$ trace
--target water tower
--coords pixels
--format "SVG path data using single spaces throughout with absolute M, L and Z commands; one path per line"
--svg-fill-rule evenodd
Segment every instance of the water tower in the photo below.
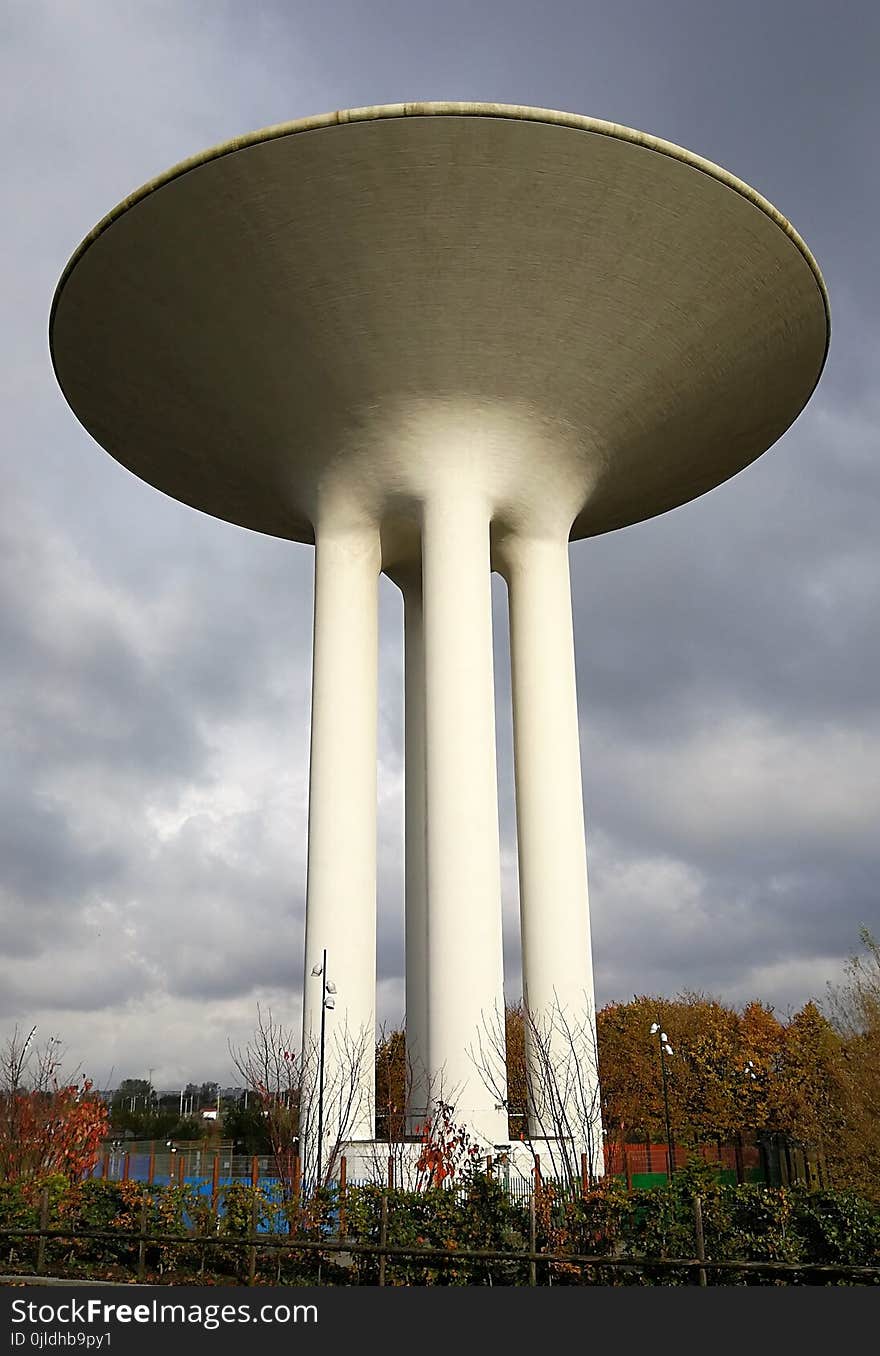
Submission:
M 505 576 L 509 592 L 524 999 L 537 1025 L 557 1010 L 591 1023 L 593 990 L 569 574 L 569 543 L 649 518 L 695 498 L 741 470 L 777 440 L 804 407 L 821 373 L 830 334 L 827 295 L 814 257 L 781 213 L 735 177 L 683 149 L 623 127 L 555 111 L 482 104 L 418 104 L 359 109 L 272 127 L 197 155 L 133 194 L 101 221 L 75 253 L 59 284 L 51 317 L 52 360 L 67 401 L 93 437 L 131 471 L 178 500 L 233 523 L 315 547 L 315 595 L 303 1048 L 315 1050 L 323 1014 L 326 1030 L 324 1138 L 372 1141 L 376 963 L 377 587 L 383 571 L 403 590 L 405 623 L 406 887 L 406 1020 L 414 1120 L 442 1093 L 486 1146 L 507 1141 L 506 1110 L 474 1058 L 475 1044 L 504 1010 L 490 588 L 492 570 Z M 563 1041 L 552 1052 L 563 1081 L 570 1056 Z M 350 1090 L 344 1127 L 331 1088 Z M 328 976 L 336 988 L 333 1011 L 321 1008 Z

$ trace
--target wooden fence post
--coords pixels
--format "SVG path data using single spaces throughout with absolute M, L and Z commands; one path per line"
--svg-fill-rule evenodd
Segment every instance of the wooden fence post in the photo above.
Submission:
M 633 1189 L 633 1179 L 629 1148 L 630 1147 L 625 1141 L 623 1145 L 624 1172 L 627 1192 L 631 1193 Z
M 581 1189 L 582 1197 L 586 1198 L 588 1194 L 590 1184 L 589 1175 L 588 1156 L 586 1152 L 581 1152 Z
M 389 1189 L 393 1189 L 395 1184 L 394 1164 L 393 1157 L 389 1154 L 387 1169 L 387 1185 Z
M 48 1187 L 44 1186 L 41 1190 L 40 1197 L 40 1210 L 39 1223 L 40 1233 L 37 1250 L 36 1274 L 41 1275 L 45 1272 L 46 1241 L 45 1232 L 48 1228 L 49 1212 L 49 1198 Z
M 338 1226 L 340 1239 L 344 1238 L 346 1227 L 346 1203 L 347 1181 L 347 1160 L 345 1155 L 342 1155 L 340 1161 L 339 1186 L 339 1192 L 338 1196 L 339 1204 L 339 1222 Z
M 256 1239 L 258 1220 L 258 1197 L 255 1189 L 252 1196 L 250 1218 L 250 1235 L 252 1239 Z M 248 1286 L 255 1286 L 256 1259 L 256 1244 L 252 1242 L 248 1250 Z
M 151 1142 L 148 1167 L 148 1177 L 147 1179 L 148 1185 L 153 1185 L 155 1174 L 155 1141 Z
M 101 1172 L 100 1174 L 101 1180 L 105 1180 L 109 1177 L 110 1161 L 110 1154 L 105 1152 L 102 1157 Z
M 697 1193 L 694 1197 L 693 1203 L 696 1253 L 698 1260 L 702 1261 L 706 1260 L 701 1198 Z M 707 1274 L 705 1268 L 700 1267 L 698 1271 L 698 1284 L 702 1287 L 707 1286 Z
M 819 1184 L 821 1188 L 826 1189 L 832 1185 L 827 1166 L 825 1154 L 824 1143 L 820 1138 L 817 1163 L 818 1164 Z
M 123 1166 L 122 1181 L 126 1183 L 129 1179 L 130 1169 L 130 1152 L 126 1150 L 123 1161 Z
M 213 1217 L 216 1220 L 219 1208 L 219 1185 L 220 1163 L 220 1157 L 219 1152 L 214 1155 L 212 1167 L 211 1208 Z
M 386 1254 L 384 1250 L 387 1246 L 388 1224 L 388 1202 L 387 1193 L 383 1191 L 380 1206 L 380 1228 L 379 1277 L 378 1282 L 379 1286 L 385 1286 L 386 1262 Z
M 140 1235 L 138 1245 L 137 1278 L 142 1282 L 145 1278 L 145 1261 L 147 1226 L 148 1198 L 145 1192 L 141 1198 L 140 1221 Z
M 259 1180 L 259 1163 L 258 1158 L 255 1154 L 252 1158 L 251 1167 L 251 1186 L 255 1188 L 258 1186 Z
M 177 1186 L 182 1189 L 184 1187 L 185 1177 L 185 1153 L 178 1153 L 177 1168 Z
M 537 1267 L 535 1258 L 537 1233 L 536 1224 L 536 1187 L 539 1180 L 536 1169 L 535 1182 L 530 1198 L 529 1213 L 529 1250 L 532 1255 L 529 1261 L 529 1285 L 533 1287 L 537 1285 Z

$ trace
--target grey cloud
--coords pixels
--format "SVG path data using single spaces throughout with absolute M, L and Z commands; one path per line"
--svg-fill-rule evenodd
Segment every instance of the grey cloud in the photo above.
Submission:
M 856 3 L 833 15 L 825 3 L 708 6 L 698 0 L 489 4 L 338 0 L 319 6 L 123 0 L 109 7 L 15 6 L 6 17 L 0 86 L 12 210 L 4 218 L 4 330 L 0 342 L 4 432 L 0 633 L 2 1019 L 63 1022 L 89 1061 L 137 1073 L 160 1042 L 170 1074 L 222 1075 L 227 1028 L 242 1034 L 258 994 L 294 1021 L 301 981 L 311 622 L 311 551 L 214 522 L 148 488 L 106 456 L 77 425 L 54 386 L 46 344 L 47 309 L 60 271 L 79 239 L 119 198 L 178 159 L 241 131 L 327 109 L 409 99 L 484 99 L 566 108 L 642 128 L 706 155 L 752 183 L 792 219 L 818 257 L 831 292 L 834 332 L 828 368 L 814 400 L 779 445 L 731 483 L 661 519 L 572 548 L 572 572 L 599 999 L 691 987 L 798 1004 L 854 944 L 859 922 L 876 922 L 878 705 L 877 364 L 876 176 L 872 173 L 879 10 Z M 402 1009 L 402 643 L 399 598 L 382 587 L 378 973 L 389 1019 Z M 508 988 L 518 984 L 510 701 L 503 586 L 495 583 L 497 719 Z M 214 1035 L 193 1041 L 195 1017 Z

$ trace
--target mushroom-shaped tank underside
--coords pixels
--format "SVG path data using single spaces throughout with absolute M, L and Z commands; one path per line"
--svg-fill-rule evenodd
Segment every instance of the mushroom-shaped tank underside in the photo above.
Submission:
M 57 290 L 50 327 L 53 362 L 66 398 L 91 435 L 127 468 L 170 495 L 215 516 L 276 536 L 311 542 L 323 502 L 334 498 L 375 519 L 412 513 L 435 485 L 463 477 L 479 487 L 497 521 L 565 523 L 573 539 L 609 531 L 689 501 L 742 469 L 778 439 L 806 404 L 822 370 L 829 334 L 827 297 L 816 263 L 795 231 L 766 201 L 724 171 L 676 147 L 614 125 L 566 114 L 503 106 L 426 104 L 359 110 L 268 129 L 188 161 L 126 200 L 97 227 L 74 255 Z

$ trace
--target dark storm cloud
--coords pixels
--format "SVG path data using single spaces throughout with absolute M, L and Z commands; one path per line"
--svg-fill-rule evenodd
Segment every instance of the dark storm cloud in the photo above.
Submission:
M 149 489 L 101 452 L 76 423 L 54 385 L 45 344 L 48 307 L 58 275 L 79 239 L 121 197 L 180 158 L 242 131 L 329 109 L 403 100 L 482 99 L 568 109 L 640 128 L 704 154 L 751 183 L 792 220 L 820 261 L 831 294 L 834 330 L 829 366 L 813 402 L 777 447 L 729 484 L 663 518 L 572 548 L 572 572 L 599 999 L 689 987 L 795 1004 L 820 988 L 855 942 L 858 923 L 877 921 L 880 712 L 878 708 L 878 363 L 877 178 L 873 171 L 880 14 L 876 6 L 685 0 L 545 4 L 331 0 L 327 4 L 123 3 L 105 7 L 21 4 L 5 14 L 0 98 L 12 210 L 4 216 L 4 447 L 0 525 L 0 631 L 2 1019 L 60 1024 L 95 1064 L 165 1060 L 182 1073 L 225 1076 L 226 1030 L 241 1033 L 258 995 L 293 1019 L 301 980 L 310 656 L 311 552 L 215 522 Z M 402 1012 L 402 682 L 399 597 L 383 586 L 379 803 L 379 972 L 386 1017 Z M 511 735 L 503 586 L 495 586 L 499 767 L 509 988 L 518 991 Z
M 27 901 L 31 908 L 49 909 L 65 895 L 76 895 L 86 886 L 105 885 L 121 873 L 122 855 L 106 851 L 88 852 L 74 841 L 63 813 L 51 805 L 41 804 L 37 797 L 22 796 L 21 784 L 14 782 L 10 785 L 0 784 L 0 858 L 3 862 L 4 887 L 12 899 Z M 14 927 L 4 942 L 7 948 L 14 948 L 21 935 Z
M 862 413 L 850 418 L 823 394 L 771 455 L 700 501 L 648 524 L 575 546 L 572 554 L 582 687 L 591 707 L 604 706 L 610 719 L 647 717 L 645 735 L 668 738 L 669 722 L 656 720 L 658 702 L 686 725 L 711 705 L 726 701 L 755 705 L 789 722 L 821 716 L 857 720 L 876 710 L 876 676 L 880 662 L 880 639 L 873 621 L 879 551 L 872 526 L 876 499 L 876 424 L 871 389 L 862 391 Z

